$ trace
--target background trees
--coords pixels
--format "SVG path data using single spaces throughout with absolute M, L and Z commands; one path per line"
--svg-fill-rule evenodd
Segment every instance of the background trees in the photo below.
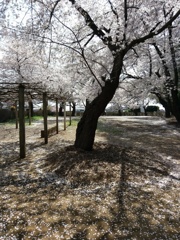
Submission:
M 161 73 L 159 68 L 156 74 L 159 78 L 164 77 L 164 98 L 160 93 L 156 92 L 155 93 L 159 99 L 165 107 L 167 109 L 166 112 L 170 112 L 175 116 L 177 121 L 180 122 L 180 117 L 179 94 L 178 96 L 179 88 L 179 76 L 178 61 L 179 52 L 178 41 L 177 36 L 178 38 L 178 32 L 176 31 L 179 31 L 178 22 L 174 22 L 176 23 L 170 25 L 167 30 L 166 33 L 167 35 L 165 40 L 168 43 L 164 46 L 159 42 L 158 41 L 154 43 L 153 44 L 154 47 L 161 62 L 161 66 L 162 70 Z
M 179 72 L 178 67 L 179 63 L 179 54 L 178 39 L 179 25 L 177 20 L 172 25 L 167 28 L 160 36 L 157 36 L 150 40 L 140 48 L 136 50 L 136 54 L 130 58 L 125 60 L 124 73 L 124 77 L 120 86 L 122 89 L 116 92 L 121 92 L 121 95 L 125 96 L 124 99 L 124 104 L 131 106 L 139 104 L 139 105 L 143 105 L 143 102 L 147 103 L 147 97 L 151 98 L 155 98 L 162 104 L 165 109 L 165 113 L 166 117 L 170 117 L 172 113 L 179 123 L 179 98 L 178 94 L 179 90 Z M 122 99 L 120 103 L 123 103 Z

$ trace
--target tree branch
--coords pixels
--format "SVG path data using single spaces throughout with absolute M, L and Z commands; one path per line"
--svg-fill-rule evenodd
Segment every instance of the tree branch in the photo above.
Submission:
M 84 46 L 85 48 L 92 39 L 93 39 L 94 35 L 94 33 L 93 33 L 86 43 L 85 42 Z
M 126 51 L 127 51 L 133 47 L 139 44 L 144 42 L 149 39 L 152 38 L 157 35 L 161 33 L 166 29 L 167 29 L 170 24 L 180 15 L 180 10 L 178 10 L 175 15 L 171 18 L 170 19 L 170 20 L 165 23 L 162 27 L 155 31 L 154 29 L 152 32 L 152 30 L 146 35 L 137 39 L 132 40 L 130 44 L 128 44 L 125 50 Z
M 151 44 L 153 45 L 162 62 L 162 63 L 166 77 L 170 77 L 171 76 L 169 71 L 168 67 L 164 58 L 164 56 L 160 49 L 159 48 L 156 43 Z
M 56 7 L 60 1 L 61 0 L 57 0 L 54 5 L 50 13 L 50 15 L 49 26 L 51 24 L 51 20 L 54 13 Z
M 98 27 L 95 23 L 90 16 L 87 11 L 85 11 L 82 7 L 77 4 L 75 0 L 69 0 L 75 7 L 80 14 L 84 17 L 86 23 L 93 31 L 94 35 L 98 36 L 103 42 L 105 44 L 109 46 L 110 46 L 110 41 L 112 40 L 111 37 L 106 37 L 104 32 L 99 28 Z
M 178 68 L 176 60 L 176 57 L 175 50 L 172 38 L 172 24 L 170 24 L 168 28 L 169 36 L 169 42 L 171 55 L 173 68 L 174 72 L 174 82 L 176 87 L 178 87 L 178 79 L 179 81 L 178 72 Z
M 119 18 L 119 17 L 116 10 L 115 10 L 111 1 L 112 0 L 108 0 L 109 3 L 112 11 L 117 18 L 118 20 Z

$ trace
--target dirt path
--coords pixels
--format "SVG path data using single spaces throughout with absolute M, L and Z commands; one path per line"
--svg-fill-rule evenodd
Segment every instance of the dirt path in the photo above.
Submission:
M 96 140 L 99 141 L 101 140 L 110 144 L 114 144 L 127 147 L 134 147 L 140 149 L 149 151 L 157 155 L 162 157 L 165 162 L 169 163 L 175 171 L 180 179 L 180 127 L 177 127 L 176 122 L 168 122 L 162 118 L 156 117 L 143 117 L 145 116 L 137 117 L 124 116 L 122 117 L 109 117 L 101 118 L 100 123 L 100 131 L 98 131 Z M 112 128 L 114 129 L 112 132 Z
M 27 141 L 27 158 L 19 160 L 17 131 L 9 126 L 0 126 L 2 140 L 0 144 L 0 222 L 0 239 L 12 240 L 25 239 L 63 239 L 86 239 L 90 240 L 97 239 L 135 239 L 139 240 L 143 239 L 178 239 L 180 230 L 179 225 L 179 214 L 180 198 L 179 191 L 180 129 L 157 117 L 143 117 L 139 118 L 133 117 L 101 117 L 95 143 L 94 151 L 90 152 L 79 151 L 72 146 L 74 141 L 76 127 L 68 127 L 67 131 L 63 131 L 62 122 L 60 124 L 60 133 L 49 138 L 49 145 L 44 145 L 40 135 L 41 123 L 34 124 L 26 127 Z

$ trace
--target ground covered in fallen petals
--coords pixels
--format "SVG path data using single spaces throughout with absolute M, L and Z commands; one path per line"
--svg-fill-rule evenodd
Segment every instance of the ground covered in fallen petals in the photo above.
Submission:
M 27 157 L 19 160 L 18 130 L 14 129 L 14 125 L 0 124 L 1 137 L 0 148 L 0 240 L 38 239 L 48 240 L 59 239 L 95 240 L 100 239 L 114 240 L 124 239 L 131 240 L 180 239 L 180 228 L 179 224 L 180 210 L 180 128 L 173 122 L 169 122 L 157 117 L 102 117 L 99 122 L 93 152 L 87 152 L 75 149 L 73 145 L 75 134 L 75 126 L 69 126 L 66 131 L 61 130 L 63 124 L 60 120 L 60 133 L 49 138 L 49 142 L 46 146 L 40 136 L 41 122 L 34 123 L 30 126 L 26 126 Z M 48 123 L 53 125 L 53 119 Z

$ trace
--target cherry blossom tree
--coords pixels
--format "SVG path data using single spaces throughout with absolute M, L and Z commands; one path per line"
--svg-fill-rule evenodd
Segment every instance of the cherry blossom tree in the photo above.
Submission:
M 81 81 L 88 91 L 87 95 L 90 101 L 77 127 L 75 145 L 78 148 L 89 150 L 93 148 L 95 133 L 99 116 L 103 113 L 107 105 L 112 99 L 119 85 L 121 78 L 124 62 L 129 55 L 136 54 L 137 47 L 142 47 L 145 42 L 161 34 L 176 20 L 180 13 L 180 3 L 176 0 L 172 2 L 171 0 L 162 1 L 148 0 L 150 1 L 118 0 L 87 1 L 83 0 L 59 0 L 53 1 L 45 0 L 46 1 L 37 0 L 31 1 L 30 14 L 29 20 L 26 21 L 26 26 L 31 34 L 36 40 L 46 44 L 59 46 L 67 49 L 66 55 L 69 62 L 71 58 L 74 66 L 73 75 L 79 78 L 74 81 Z M 164 10 L 166 10 L 166 16 L 164 19 Z
M 179 123 L 179 94 L 178 96 L 179 78 L 178 66 L 179 52 L 178 44 L 179 28 L 178 21 L 175 21 L 173 25 L 169 26 L 167 30 L 162 35 L 157 37 L 142 46 L 139 52 L 138 48 L 135 56 L 128 59 L 127 66 L 126 70 L 124 74 L 128 80 L 126 81 L 127 83 L 124 87 L 128 103 L 135 101 L 135 102 L 146 99 L 148 97 L 152 97 L 152 93 L 158 99 L 165 109 L 165 116 L 170 117 L 172 113 L 176 118 Z
M 75 146 L 87 150 L 91 150 L 93 145 L 95 133 L 99 116 L 103 113 L 105 108 L 115 94 L 115 92 L 119 85 L 119 81 L 125 57 L 136 47 L 147 40 L 163 32 L 179 15 L 180 11 L 173 6 L 169 2 L 159 1 L 154 7 L 154 1 L 149 1 L 148 6 L 147 3 L 139 2 L 135 4 L 134 1 L 107 1 L 99 3 L 92 1 L 88 4 L 84 1 L 78 2 L 80 1 L 68 1 L 72 3 L 72 7 L 70 11 L 76 10 L 78 14 L 76 17 L 80 18 L 81 28 L 76 29 L 76 27 L 71 23 L 72 34 L 77 45 L 76 50 L 80 51 L 80 56 L 93 77 L 92 81 L 95 81 L 96 91 L 97 89 L 96 95 L 86 109 L 78 125 L 76 136 Z M 55 5 L 53 5 L 50 16 L 50 20 L 51 22 L 54 16 L 58 12 L 58 7 L 61 3 L 61 1 L 56 1 Z M 168 21 L 164 21 L 163 12 L 164 7 L 168 9 L 167 18 L 171 13 L 171 18 L 169 17 Z M 97 54 L 93 57 L 89 50 L 92 50 L 93 45 L 95 45 Z M 109 59 L 107 66 L 102 58 L 102 64 L 100 60 L 102 56 L 105 56 L 105 60 Z M 92 62 L 95 62 L 103 68 L 97 70 L 97 65 L 93 66 Z M 99 12 L 104 12 L 103 16 Z
M 123 73 L 125 82 L 121 81 L 120 87 L 123 83 L 123 89 L 116 91 L 116 99 L 121 98 L 121 104 L 123 103 L 127 105 L 137 105 L 137 103 L 147 102 L 147 98 L 155 96 L 165 109 L 165 116 L 170 117 L 172 113 L 176 118 L 179 123 L 179 94 L 178 96 L 179 88 L 179 73 L 178 69 L 179 61 L 179 46 L 178 42 L 179 36 L 179 18 L 174 23 L 169 26 L 161 35 L 157 36 L 150 40 L 140 48 L 136 49 L 136 53 L 128 58 L 124 62 L 124 71 Z M 125 97 L 120 98 L 120 95 Z M 165 16 L 165 9 L 164 14 Z
M 30 96 L 32 97 L 34 92 L 37 98 L 37 93 L 40 93 L 41 96 L 43 92 L 48 92 L 57 96 L 61 96 L 65 98 L 72 98 L 71 89 L 71 84 L 66 78 L 66 74 L 62 65 L 62 61 L 59 60 L 57 56 L 51 57 L 51 61 L 49 58 L 49 54 L 41 49 L 40 49 L 39 45 L 35 45 L 34 42 L 24 39 L 14 38 L 11 36 L 10 38 L 6 38 L 6 44 L 1 48 L 3 55 L 0 68 L 1 72 L 0 76 L 1 82 L 5 81 L 5 82 L 26 84 Z M 54 49 L 51 50 L 53 53 Z
M 168 27 L 167 32 L 167 43 L 166 47 L 164 47 L 158 42 L 154 42 L 153 45 L 161 62 L 162 71 L 160 73 L 159 68 L 156 74 L 159 78 L 163 78 L 163 76 L 165 80 L 164 83 L 164 97 L 163 99 L 162 94 L 155 89 L 155 91 L 154 92 L 161 102 L 162 102 L 166 109 L 169 109 L 169 113 L 170 111 L 175 117 L 178 122 L 180 122 L 180 108 L 179 104 L 180 100 L 179 95 L 179 86 L 180 78 L 179 80 L 178 58 L 180 51 L 179 47 L 177 45 L 178 40 L 179 36 L 179 26 L 175 24 L 175 25 L 172 24 Z

